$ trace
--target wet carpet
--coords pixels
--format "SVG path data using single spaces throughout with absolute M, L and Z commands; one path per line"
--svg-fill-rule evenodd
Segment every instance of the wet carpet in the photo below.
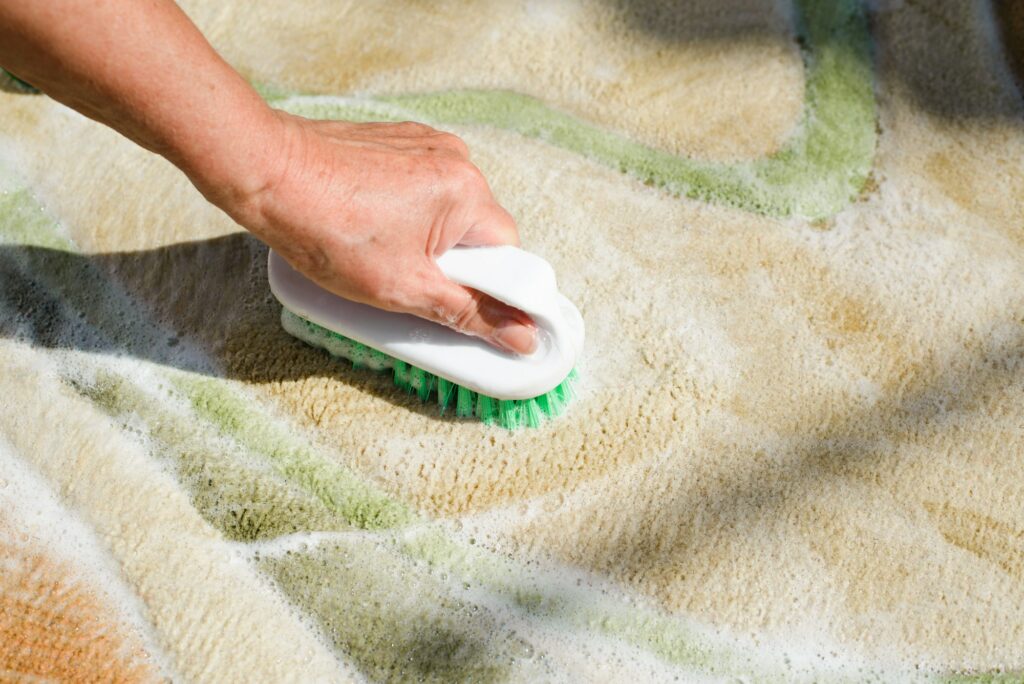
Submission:
M 403 1 L 184 2 L 212 43 L 277 107 L 315 118 L 423 121 L 463 136 L 498 197 L 517 219 L 524 245 L 548 259 L 587 322 L 577 401 L 565 416 L 538 429 L 512 432 L 440 414 L 372 371 L 352 369 L 286 335 L 266 283 L 266 249 L 213 208 L 170 165 L 9 79 L 0 99 L 0 679 L 90 681 L 1019 681 L 1024 675 L 1024 110 L 1020 92 L 1024 31 L 1019 3 L 946 0 L 727 0 Z

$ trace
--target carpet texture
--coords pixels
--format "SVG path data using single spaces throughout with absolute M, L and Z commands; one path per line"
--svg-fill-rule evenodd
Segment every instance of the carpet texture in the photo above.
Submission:
M 8 78 L 0 96 L 0 679 L 90 681 L 1024 681 L 1024 107 L 1024 18 L 1018 2 L 952 0 L 602 0 L 355 3 L 330 0 L 193 1 L 183 5 L 221 52 L 278 108 L 323 118 L 421 120 L 463 135 L 499 199 L 518 220 L 524 245 L 549 259 L 589 328 L 576 402 L 567 415 L 537 430 L 512 432 L 440 415 L 371 371 L 354 371 L 286 335 L 266 283 L 266 249 L 210 206 L 169 164 Z

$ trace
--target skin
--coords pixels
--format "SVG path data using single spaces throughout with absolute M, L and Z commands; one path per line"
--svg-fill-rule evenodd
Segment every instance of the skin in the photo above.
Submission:
M 344 297 L 392 311 L 411 313 L 480 337 L 505 350 L 529 354 L 536 346 L 536 328 L 526 315 L 487 296 L 449 281 L 436 267 L 435 258 L 454 245 L 518 245 L 516 222 L 495 200 L 481 172 L 471 163 L 466 145 L 460 138 L 417 123 L 357 123 L 309 120 L 271 109 L 245 80 L 222 59 L 183 12 L 171 0 L 0 0 L 0 65 L 62 103 L 110 127 L 175 164 L 208 199 L 321 286 Z

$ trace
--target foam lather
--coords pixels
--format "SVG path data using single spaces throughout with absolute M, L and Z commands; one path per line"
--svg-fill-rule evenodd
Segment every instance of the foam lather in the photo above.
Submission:
M 286 309 L 307 321 L 474 392 L 500 400 L 527 400 L 553 391 L 571 374 L 583 347 L 585 325 L 577 308 L 558 291 L 554 270 L 543 258 L 513 246 L 491 247 L 455 247 L 436 259 L 440 270 L 452 281 L 476 289 L 527 313 L 538 326 L 538 348 L 530 355 L 502 352 L 482 340 L 409 314 L 389 312 L 348 300 L 323 289 L 290 266 L 281 256 L 271 250 L 269 258 L 269 281 L 272 292 Z

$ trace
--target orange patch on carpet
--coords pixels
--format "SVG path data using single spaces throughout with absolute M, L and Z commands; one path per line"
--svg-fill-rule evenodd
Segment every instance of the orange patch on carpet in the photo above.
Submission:
M 0 680 L 12 676 L 15 680 L 40 678 L 62 681 L 147 682 L 160 680 L 159 674 L 142 647 L 122 629 L 113 610 L 90 588 L 76 580 L 69 568 L 30 548 L 0 543 L 0 654 Z

